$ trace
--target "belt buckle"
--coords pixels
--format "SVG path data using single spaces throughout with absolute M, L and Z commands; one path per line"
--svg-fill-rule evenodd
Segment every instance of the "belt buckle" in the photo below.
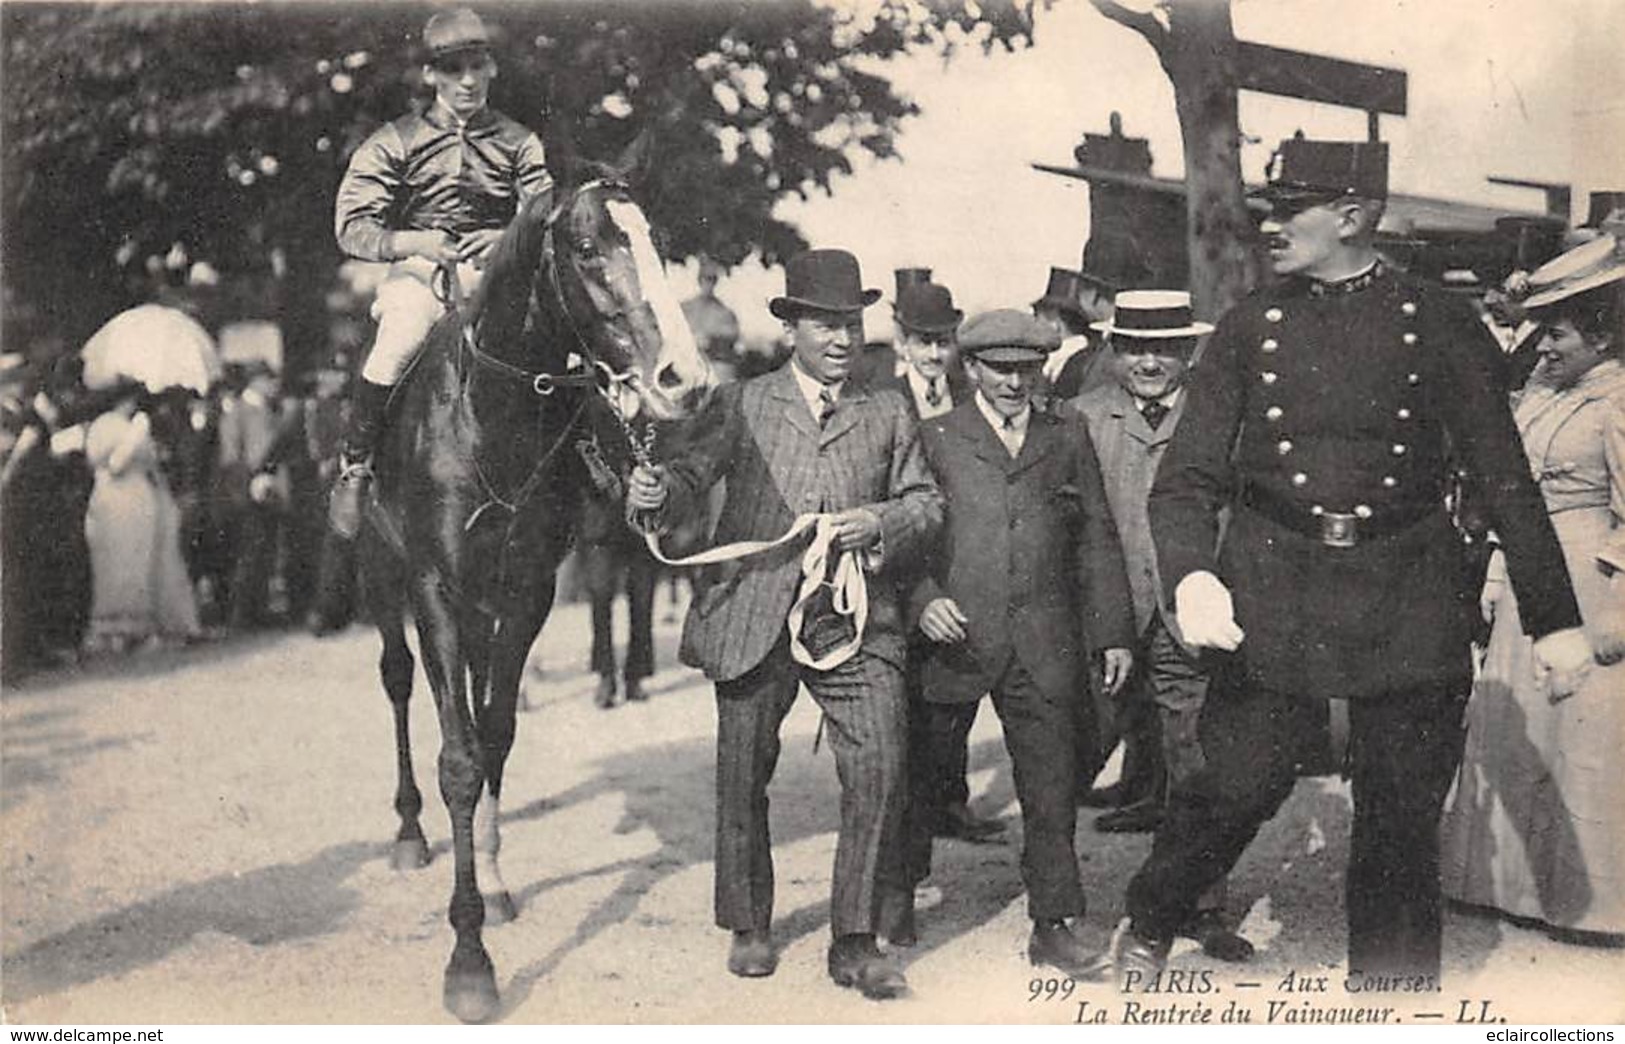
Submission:
M 1320 523 L 1320 539 L 1324 546 L 1336 548 L 1351 548 L 1357 545 L 1359 538 L 1358 528 L 1359 516 L 1355 514 L 1324 511 L 1317 516 Z

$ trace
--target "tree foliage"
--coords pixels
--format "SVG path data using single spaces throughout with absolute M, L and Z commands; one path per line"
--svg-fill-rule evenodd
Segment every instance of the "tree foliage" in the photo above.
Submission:
M 417 34 L 434 7 L 424 3 L 270 3 L 8 4 L 3 6 L 4 256 L 8 301 L 25 301 L 78 337 L 148 282 L 154 258 L 203 258 L 229 275 L 258 272 L 270 283 L 319 291 L 339 261 L 331 229 L 333 194 L 351 151 L 380 123 L 428 101 Z M 883 60 L 908 50 L 1021 45 L 1031 37 L 1032 0 L 969 0 L 959 3 L 883 0 L 828 6 L 808 0 L 556 0 L 476 4 L 501 31 L 493 105 L 540 131 L 555 157 L 612 155 L 641 131 L 651 138 L 642 198 L 670 258 L 706 253 L 733 265 L 755 250 L 769 264 L 805 245 L 797 230 L 772 215 L 780 198 L 826 191 L 861 151 L 886 158 L 915 106 L 886 80 Z

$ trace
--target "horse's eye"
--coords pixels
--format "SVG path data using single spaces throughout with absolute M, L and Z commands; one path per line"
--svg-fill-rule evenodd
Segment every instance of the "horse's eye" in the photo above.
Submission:
M 589 257 L 596 254 L 596 243 L 593 239 L 585 238 L 577 242 L 577 252 L 582 255 Z

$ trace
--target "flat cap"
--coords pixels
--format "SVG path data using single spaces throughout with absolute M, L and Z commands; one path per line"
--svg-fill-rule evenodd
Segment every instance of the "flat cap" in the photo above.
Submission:
M 1060 338 L 1054 328 L 1025 311 L 1013 309 L 999 309 L 975 315 L 961 327 L 959 340 L 961 352 L 983 361 L 1012 363 L 1025 362 L 1040 362 L 1059 346 Z

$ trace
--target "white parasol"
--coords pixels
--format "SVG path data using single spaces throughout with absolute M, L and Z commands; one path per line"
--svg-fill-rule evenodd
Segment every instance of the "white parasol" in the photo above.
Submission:
M 157 304 L 144 304 L 114 316 L 87 341 L 81 353 L 84 363 L 83 382 L 91 389 L 110 387 L 121 379 L 136 380 L 155 392 L 177 385 L 203 393 L 221 374 L 221 363 L 212 338 L 201 325 L 181 310 Z

